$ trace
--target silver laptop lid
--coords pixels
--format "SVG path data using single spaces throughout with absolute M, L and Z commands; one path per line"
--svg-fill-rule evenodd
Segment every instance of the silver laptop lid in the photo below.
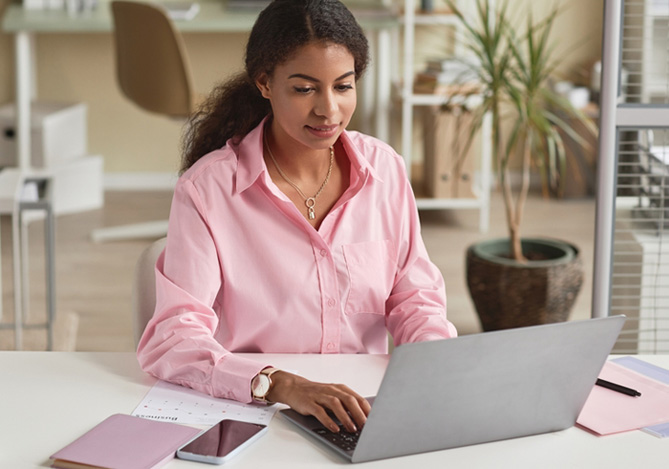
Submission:
M 356 462 L 406 455 L 560 430 L 574 424 L 613 346 L 625 320 L 624 316 L 569 322 L 464 336 L 459 338 L 405 345 L 395 348 L 370 414 L 352 458 Z

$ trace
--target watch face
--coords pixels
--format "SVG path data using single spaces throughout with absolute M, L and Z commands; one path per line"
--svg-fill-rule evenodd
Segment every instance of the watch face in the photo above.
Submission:
M 270 380 L 265 374 L 260 374 L 254 378 L 252 385 L 252 392 L 255 397 L 265 397 L 269 391 L 270 387 Z

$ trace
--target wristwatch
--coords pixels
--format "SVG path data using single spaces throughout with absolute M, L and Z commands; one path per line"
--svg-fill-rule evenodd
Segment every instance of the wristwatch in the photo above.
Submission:
M 272 367 L 268 367 L 260 371 L 260 373 L 254 377 L 251 383 L 251 388 L 252 396 L 255 401 L 267 404 L 274 404 L 268 400 L 267 397 L 273 386 L 271 375 L 281 370 Z

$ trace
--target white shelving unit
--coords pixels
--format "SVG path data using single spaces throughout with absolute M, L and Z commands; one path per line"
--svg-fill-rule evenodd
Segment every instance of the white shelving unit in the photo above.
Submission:
M 404 34 L 404 46 L 403 79 L 400 95 L 402 106 L 401 134 L 402 138 L 402 154 L 405 160 L 409 176 L 411 178 L 413 145 L 413 128 L 414 108 L 421 106 L 438 106 L 446 103 L 449 97 L 442 95 L 414 94 L 413 89 L 415 71 L 413 66 L 415 50 L 415 35 L 417 26 L 428 25 L 438 25 L 458 28 L 458 18 L 452 14 L 416 14 L 416 0 L 404 0 L 404 11 L 402 19 Z M 480 175 L 476 190 L 477 198 L 417 198 L 418 209 L 479 209 L 479 228 L 481 232 L 486 232 L 489 225 L 492 147 L 491 149 L 491 118 L 487 116 L 482 129 L 482 136 L 481 155 L 479 167 Z M 455 50 L 457 54 L 459 50 L 456 36 Z

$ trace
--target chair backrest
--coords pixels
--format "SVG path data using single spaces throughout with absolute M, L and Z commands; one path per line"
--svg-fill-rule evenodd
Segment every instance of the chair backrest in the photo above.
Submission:
M 159 5 L 118 0 L 111 3 L 114 23 L 114 36 L 117 80 L 122 91 L 126 97 L 145 110 L 174 117 L 188 117 L 195 107 L 191 71 L 182 37 L 167 14 L 165 9 Z
M 154 312 L 156 301 L 155 266 L 158 258 L 165 246 L 167 238 L 162 238 L 155 241 L 142 252 L 136 264 L 134 274 L 132 296 L 133 328 L 135 343 L 137 345 L 146 326 Z

